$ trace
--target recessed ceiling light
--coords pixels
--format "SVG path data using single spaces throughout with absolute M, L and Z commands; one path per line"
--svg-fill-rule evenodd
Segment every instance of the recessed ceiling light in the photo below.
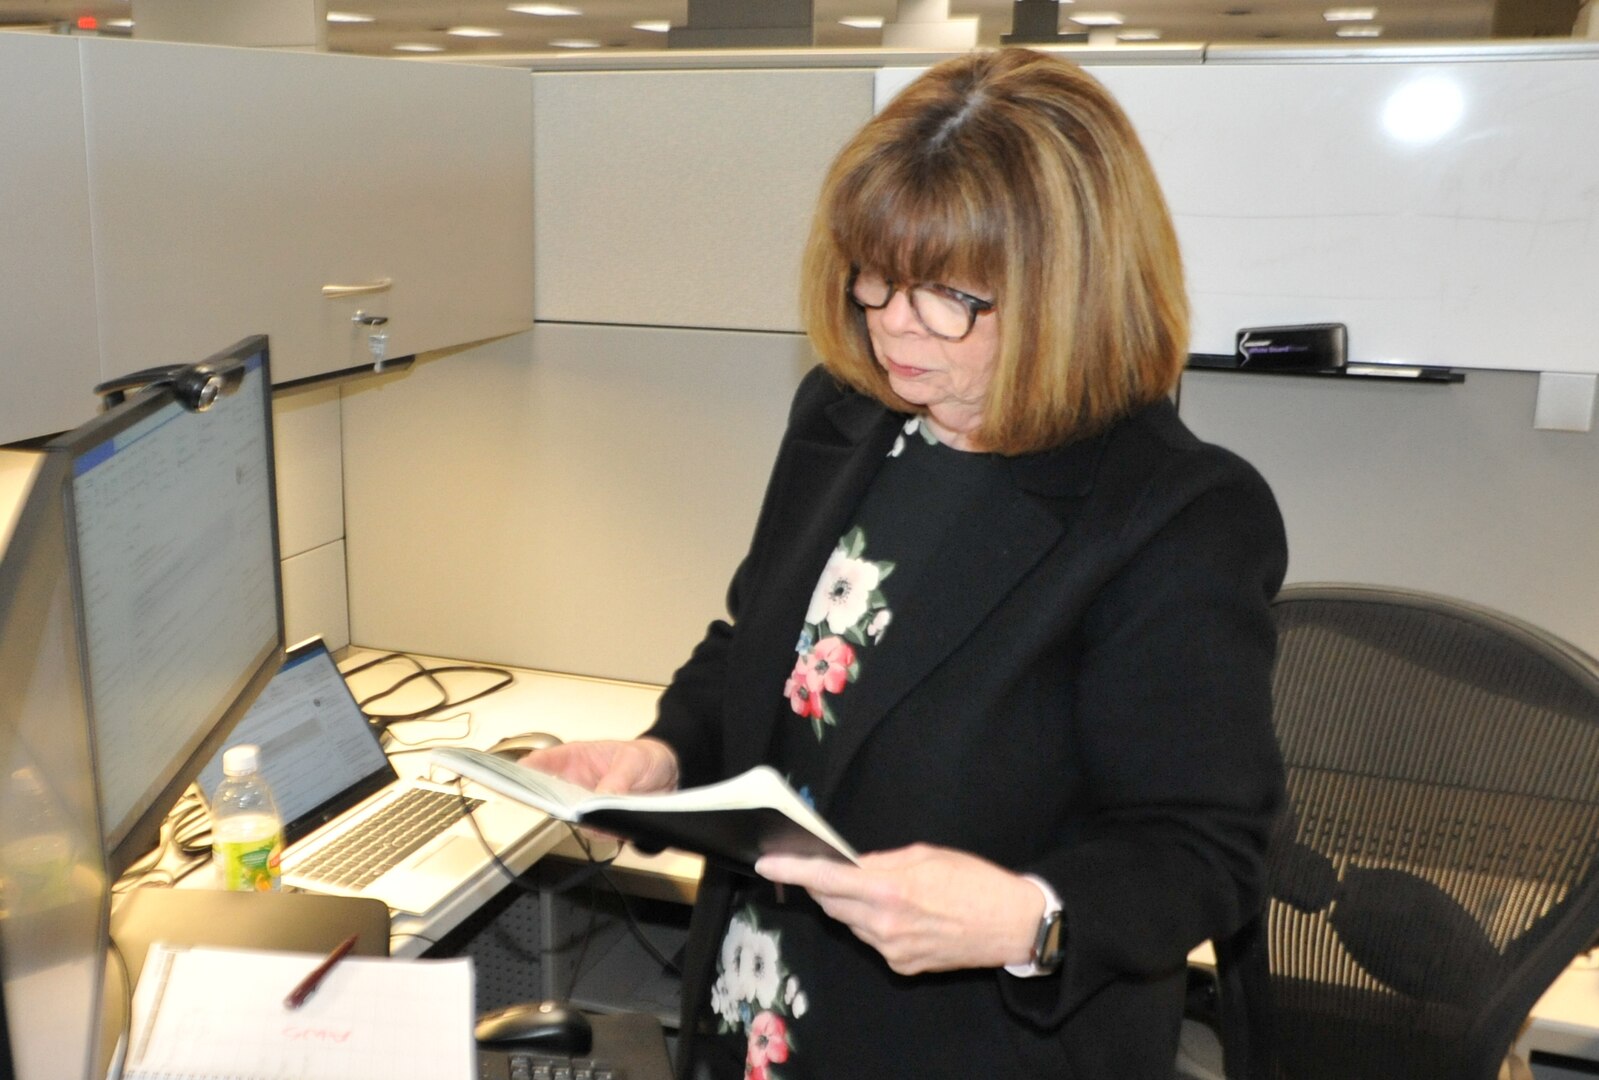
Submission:
M 497 38 L 503 36 L 502 32 L 497 29 L 486 27 L 462 25 L 449 28 L 446 32 L 450 35 L 469 38 Z
M 528 15 L 557 17 L 576 16 L 582 14 L 579 9 L 564 5 L 545 3 L 510 4 L 507 10 Z
M 1371 25 L 1362 26 L 1346 26 L 1338 28 L 1335 32 L 1336 36 L 1348 38 L 1375 38 L 1381 36 L 1383 27 Z
M 349 24 L 368 24 L 376 21 L 373 16 L 349 12 L 335 11 L 326 11 L 326 21 L 330 23 Z
M 438 44 L 422 43 L 397 43 L 391 47 L 395 51 L 418 53 L 435 53 L 445 51 L 444 47 Z
M 1161 39 L 1162 33 L 1159 29 L 1129 29 L 1118 32 L 1117 39 L 1126 42 L 1155 41 Z
M 1119 26 L 1126 21 L 1121 14 L 1113 12 L 1084 12 L 1067 16 L 1071 21 L 1084 26 L 1098 26 L 1102 27 Z
M 552 47 L 566 49 L 586 49 L 601 48 L 601 42 L 590 39 L 556 39 L 547 43 Z
M 1323 15 L 1324 20 L 1328 22 L 1347 22 L 1370 21 L 1376 17 L 1377 11 L 1375 7 L 1328 8 Z
M 668 20 L 645 20 L 632 23 L 631 28 L 642 31 L 656 33 L 668 33 L 672 26 Z
M 844 26 L 861 29 L 881 29 L 885 21 L 883 16 L 851 16 L 837 20 Z

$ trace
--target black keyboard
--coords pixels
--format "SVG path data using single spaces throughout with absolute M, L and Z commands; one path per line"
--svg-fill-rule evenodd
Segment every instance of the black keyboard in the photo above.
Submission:
M 480 1050 L 478 1055 L 479 1069 L 479 1080 L 626 1080 L 626 1074 L 621 1067 L 602 1059 L 570 1057 L 527 1050 L 495 1051 Z
M 293 874 L 350 889 L 359 889 L 377 879 L 451 825 L 462 814 L 481 805 L 482 799 L 463 798 L 457 793 L 412 787 L 355 827 L 292 868 Z

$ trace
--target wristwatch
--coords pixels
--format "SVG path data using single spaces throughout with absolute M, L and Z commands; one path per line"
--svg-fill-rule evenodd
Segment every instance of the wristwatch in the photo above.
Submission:
M 1050 974 L 1058 970 L 1062 962 L 1065 949 L 1065 916 L 1057 903 L 1047 905 L 1036 932 L 1031 957 L 1032 966 L 1041 974 Z
M 1037 887 L 1046 903 L 1036 932 L 1029 960 L 1026 964 L 1007 965 L 1005 970 L 1013 976 L 1025 978 L 1052 974 L 1059 969 L 1064 957 L 1066 936 L 1066 922 L 1059 897 L 1047 881 L 1034 874 L 1024 874 L 1023 877 Z

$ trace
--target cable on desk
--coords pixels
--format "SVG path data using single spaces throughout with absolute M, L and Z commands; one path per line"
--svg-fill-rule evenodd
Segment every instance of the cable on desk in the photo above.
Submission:
M 456 707 L 479 699 L 513 684 L 516 678 L 509 670 L 492 666 L 469 664 L 451 664 L 428 668 L 406 653 L 389 653 L 361 663 L 342 672 L 345 678 L 379 665 L 398 660 L 413 664 L 416 670 L 401 677 L 390 686 L 359 700 L 358 705 L 371 723 L 380 729 L 401 721 L 420 719 L 447 708 Z M 374 713 L 367 708 L 370 704 L 385 699 L 411 683 L 420 680 L 426 680 L 440 697 L 438 702 L 425 708 L 402 714 Z M 486 688 L 454 700 L 438 675 L 453 673 L 491 674 L 498 680 Z
M 439 940 L 416 932 L 404 931 L 393 931 L 391 928 L 390 937 L 391 954 L 392 950 L 393 940 L 398 937 L 403 937 L 412 938 L 424 942 L 429 947 L 435 946 L 439 944 Z M 393 914 L 393 909 L 391 909 L 391 919 Z
M 462 779 L 456 776 L 454 783 L 462 805 L 462 812 L 467 818 L 482 848 L 506 879 L 524 892 L 537 896 L 543 889 L 559 894 L 586 883 L 590 884 L 590 918 L 583 935 L 581 948 L 573 967 L 572 987 L 566 996 L 570 998 L 594 928 L 596 907 L 593 880 L 597 875 L 619 898 L 630 932 L 645 950 L 664 970 L 681 977 L 681 968 L 664 954 L 647 936 L 632 906 L 631 900 L 608 871 L 617 855 L 602 859 L 596 857 L 588 840 L 576 826 L 562 821 L 585 855 L 588 863 L 575 874 L 558 884 L 540 887 L 526 881 L 506 864 L 489 842 L 470 808 Z
M 469 711 L 463 711 L 446 717 L 442 717 L 430 722 L 438 724 L 448 723 L 459 718 L 465 718 L 465 729 L 459 733 L 447 732 L 434 732 L 425 740 L 414 742 L 407 741 L 394 732 L 392 725 L 384 729 L 381 736 L 383 748 L 389 755 L 419 752 L 436 746 L 469 738 L 473 731 L 473 714 Z M 394 745 L 402 748 L 397 750 L 391 749 Z
M 174 884 L 192 872 L 205 862 L 211 851 L 209 817 L 196 789 L 191 786 L 178 800 L 163 822 L 157 846 L 134 863 L 112 887 L 113 893 L 119 894 L 145 887 L 166 887 Z M 174 852 L 189 859 L 176 871 L 163 868 L 159 865 Z

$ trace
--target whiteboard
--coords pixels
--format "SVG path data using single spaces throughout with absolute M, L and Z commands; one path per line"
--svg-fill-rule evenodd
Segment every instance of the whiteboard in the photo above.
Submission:
M 1393 61 L 1089 65 L 1129 112 L 1146 146 L 1169 201 L 1183 249 L 1193 313 L 1192 351 L 1231 353 L 1237 329 L 1254 326 L 1342 321 L 1348 328 L 1350 361 L 1599 373 L 1599 54 L 1589 51 L 1554 57 Z M 905 71 L 884 72 L 879 94 L 904 83 Z

